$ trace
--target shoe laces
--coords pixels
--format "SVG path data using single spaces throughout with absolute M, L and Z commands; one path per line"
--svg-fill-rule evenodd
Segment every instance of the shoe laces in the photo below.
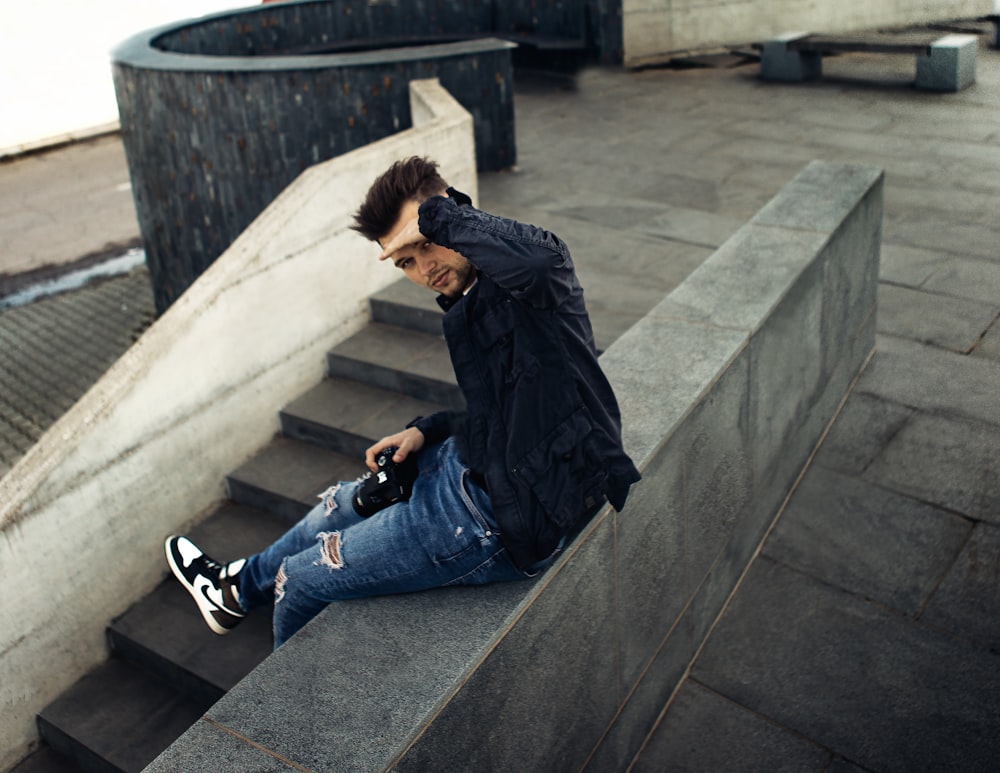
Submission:
M 206 556 L 202 555 L 201 559 L 205 569 L 214 575 L 220 578 L 225 579 L 224 573 L 226 568 L 226 565 L 220 563 Z
M 242 608 L 242 599 L 239 590 L 239 585 L 238 576 L 243 567 L 241 565 L 239 570 L 232 574 L 229 573 L 230 568 L 235 562 L 221 563 L 203 555 L 202 558 L 206 570 L 212 572 L 212 575 L 215 579 L 216 583 L 225 585 L 238 606 Z
M 202 555 L 203 567 L 206 573 L 210 573 L 216 582 L 223 583 L 233 588 L 237 587 L 237 582 L 236 578 L 239 572 L 230 574 L 229 570 L 232 562 L 224 564 Z

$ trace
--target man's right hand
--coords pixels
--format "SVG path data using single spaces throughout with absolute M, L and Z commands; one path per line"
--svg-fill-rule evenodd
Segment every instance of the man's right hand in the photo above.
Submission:
M 409 427 L 398 433 L 383 438 L 367 449 L 365 455 L 365 463 L 371 471 L 377 472 L 378 468 L 375 461 L 377 454 L 384 448 L 394 446 L 398 449 L 392 458 L 394 462 L 399 463 L 406 459 L 409 454 L 417 452 L 423 448 L 425 440 L 423 433 L 415 427 Z

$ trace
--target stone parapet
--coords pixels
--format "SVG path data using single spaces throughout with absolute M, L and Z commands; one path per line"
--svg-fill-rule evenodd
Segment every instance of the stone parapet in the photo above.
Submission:
M 302 767 L 314 770 L 623 770 L 632 760 L 706 639 L 874 347 L 876 296 L 882 221 L 882 171 L 873 167 L 813 162 L 657 307 L 607 349 L 601 359 L 622 405 L 626 448 L 645 475 L 620 515 L 607 507 L 592 520 L 553 567 L 533 582 L 343 602 L 331 606 L 245 678 L 153 764 L 149 771 Z

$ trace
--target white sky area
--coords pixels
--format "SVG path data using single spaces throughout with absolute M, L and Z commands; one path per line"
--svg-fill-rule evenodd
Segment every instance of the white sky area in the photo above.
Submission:
M 152 27 L 232 9 L 259 5 L 250 0 L 29 0 L 16 2 L 5 2 L 0 21 L 0 150 L 11 149 L 45 139 L 62 137 L 118 121 L 118 115 L 110 67 L 110 51 L 132 35 Z

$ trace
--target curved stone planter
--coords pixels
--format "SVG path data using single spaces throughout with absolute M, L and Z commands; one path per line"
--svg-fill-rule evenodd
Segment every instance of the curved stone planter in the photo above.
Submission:
M 113 74 L 135 202 L 158 309 L 162 313 L 304 168 L 411 127 L 408 87 L 410 80 L 434 77 L 474 116 L 478 169 L 501 169 L 516 162 L 510 43 L 489 37 L 457 42 L 456 19 L 467 29 L 479 25 L 469 10 L 485 5 L 471 0 L 445 0 L 421 18 L 419 1 L 405 12 L 384 3 L 303 3 L 266 5 L 157 28 L 132 37 L 113 50 Z M 355 5 L 366 13 L 348 13 Z

